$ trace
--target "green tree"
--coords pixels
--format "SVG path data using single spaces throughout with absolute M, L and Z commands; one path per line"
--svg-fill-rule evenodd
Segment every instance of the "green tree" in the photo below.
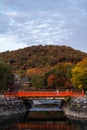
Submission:
M 6 86 L 10 85 L 10 84 L 12 81 L 11 77 L 12 75 L 11 67 L 5 64 L 1 61 L 0 62 L 0 90 L 4 91 L 5 90 L 7 89 Z
M 30 82 L 31 86 L 36 88 L 37 89 L 41 89 L 43 86 L 43 77 L 39 75 L 35 75 L 31 78 Z
M 69 62 L 65 62 L 67 63 L 58 63 L 56 67 L 55 65 L 55 68 L 57 72 L 58 77 L 65 77 L 66 79 L 70 79 L 71 75 L 71 69 L 73 66 L 73 64 Z

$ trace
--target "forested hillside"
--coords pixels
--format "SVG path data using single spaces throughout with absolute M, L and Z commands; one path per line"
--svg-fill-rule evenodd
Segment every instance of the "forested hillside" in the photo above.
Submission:
M 0 59 L 6 63 L 10 64 L 12 66 L 14 70 L 23 69 L 21 70 L 26 70 L 30 68 L 34 68 L 37 67 L 41 68 L 45 67 L 52 66 L 56 65 L 58 63 L 65 62 L 69 62 L 76 63 L 81 60 L 85 57 L 87 56 L 87 53 L 84 53 L 78 50 L 76 50 L 70 47 L 64 46 L 58 46 L 48 45 L 44 46 L 40 45 L 38 46 L 33 46 L 22 49 L 21 49 L 14 51 L 9 51 L 1 53 L 0 54 Z

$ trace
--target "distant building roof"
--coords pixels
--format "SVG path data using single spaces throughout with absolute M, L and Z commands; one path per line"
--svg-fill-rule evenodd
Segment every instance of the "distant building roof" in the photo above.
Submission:
M 28 78 L 22 78 L 21 80 L 21 84 L 26 84 L 24 83 L 29 84 L 29 82 Z

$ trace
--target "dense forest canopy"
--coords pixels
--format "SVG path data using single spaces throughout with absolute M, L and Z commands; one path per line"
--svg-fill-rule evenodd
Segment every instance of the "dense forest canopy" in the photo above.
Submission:
M 76 50 L 70 47 L 64 46 L 47 45 L 44 46 L 40 45 L 38 46 L 33 46 L 22 49 L 21 49 L 14 51 L 9 52 L 11 51 L 9 51 L 1 53 L 0 54 L 0 59 L 6 63 L 10 64 L 13 68 L 15 70 L 19 69 L 22 70 L 26 70 L 30 68 L 40 67 L 41 68 L 51 66 L 57 65 L 58 63 L 65 62 L 77 63 L 77 62 L 82 60 L 83 58 L 87 56 L 87 54 L 82 52 L 78 50 Z
M 87 54 L 78 50 L 75 50 L 72 48 L 64 46 L 56 46 L 48 45 L 44 46 L 40 45 L 41 46 L 33 46 L 22 49 L 21 49 L 14 51 L 9 51 L 1 53 L 0 52 L 1 65 L 0 74 L 1 74 L 0 78 L 1 78 L 0 84 L 2 84 L 3 88 L 0 89 L 7 89 L 7 86 L 11 86 L 10 89 L 10 90 L 14 88 L 23 87 L 16 84 L 16 86 L 15 87 L 14 82 L 13 75 L 16 74 L 20 75 L 20 78 L 26 77 L 29 81 L 28 89 L 32 88 L 39 89 L 44 89 L 42 88 L 49 89 L 65 89 L 74 87 L 78 88 L 85 89 L 87 88 L 87 72 L 86 74 L 87 68 Z M 7 70 L 9 71 L 4 71 Z M 3 77 L 2 75 L 3 73 Z

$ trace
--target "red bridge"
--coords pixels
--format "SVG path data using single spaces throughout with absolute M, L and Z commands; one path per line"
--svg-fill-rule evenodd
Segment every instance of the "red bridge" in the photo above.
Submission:
M 37 90 L 39 91 L 25 91 L 11 92 L 4 92 L 4 95 L 7 97 L 19 97 L 23 98 L 21 97 L 26 98 L 33 98 L 31 99 L 40 98 L 47 98 L 45 99 L 49 98 L 47 99 L 56 98 L 69 97 L 67 96 L 74 97 L 83 97 L 84 95 L 84 91 L 77 91 L 67 90 L 63 91 L 65 90 L 59 91 L 57 90 L 53 91 L 49 90 L 51 91 L 45 90 L 46 91 L 40 90 L 41 91 Z

